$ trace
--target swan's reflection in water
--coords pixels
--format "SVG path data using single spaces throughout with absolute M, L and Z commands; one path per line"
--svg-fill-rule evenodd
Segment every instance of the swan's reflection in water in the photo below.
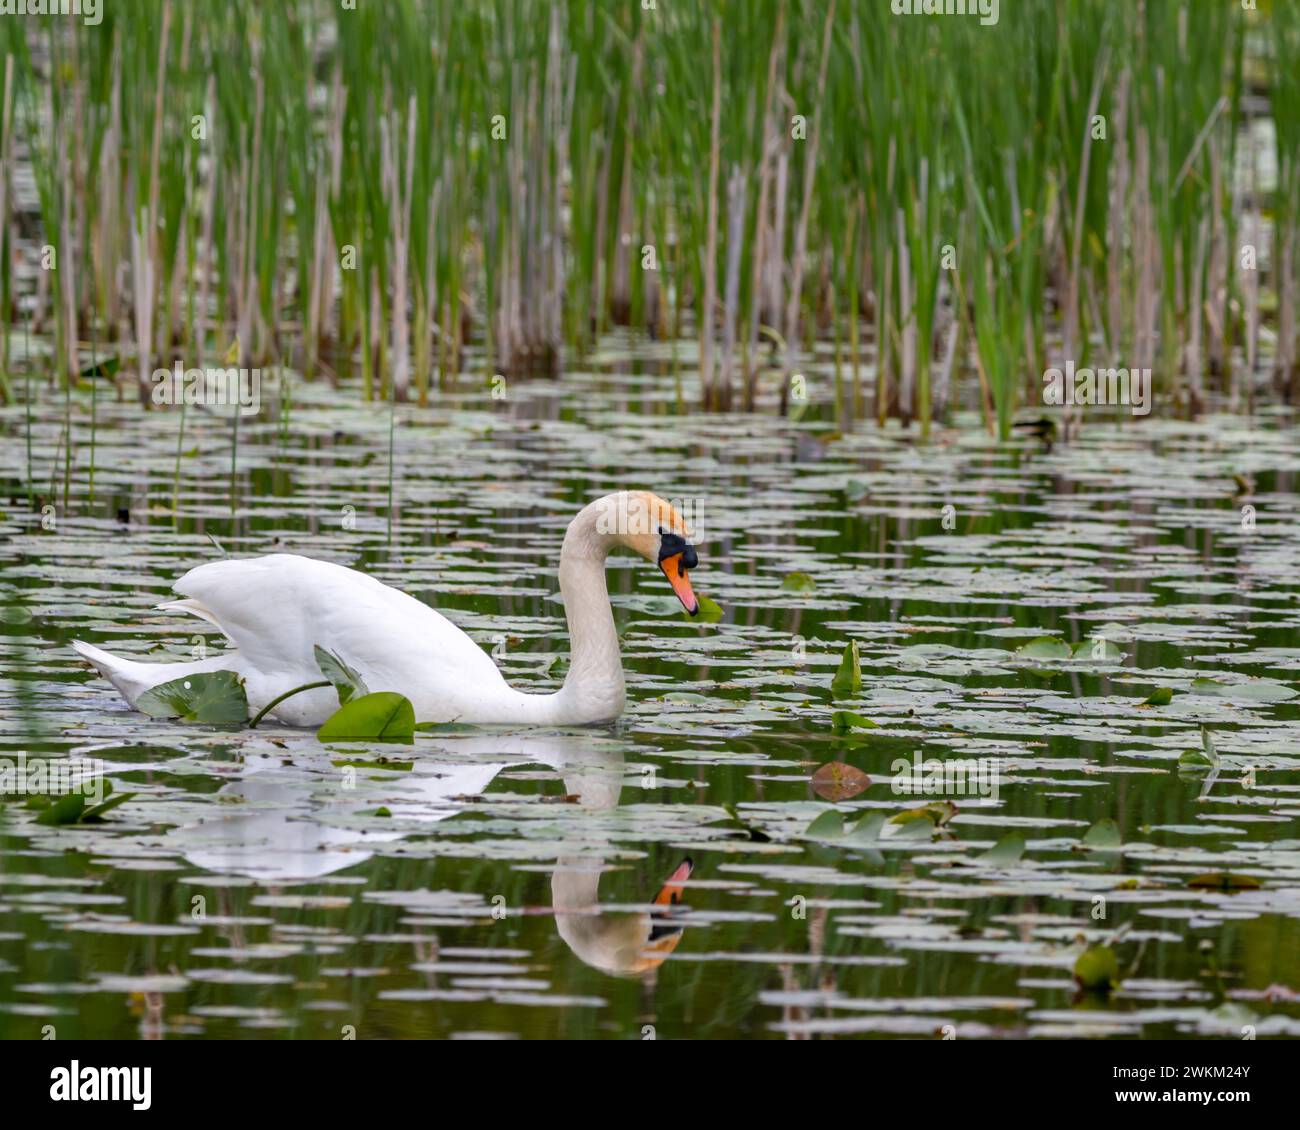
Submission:
M 693 865 L 688 857 L 670 876 L 646 912 L 633 915 L 604 915 L 599 913 L 598 888 L 603 861 L 589 857 L 561 857 L 551 880 L 553 903 L 559 934 L 572 951 L 585 963 L 604 972 L 616 975 L 633 975 L 646 973 L 658 967 L 676 947 L 682 935 L 682 925 L 673 912 L 679 903 L 685 880 L 689 878 Z
M 317 879 L 369 860 L 378 844 L 398 841 L 410 831 L 360 830 L 333 821 L 358 808 L 356 795 L 329 783 L 338 780 L 340 753 L 321 750 L 312 757 L 296 753 L 291 764 L 282 755 L 246 754 L 239 777 L 223 787 L 218 796 L 233 808 L 171 831 L 164 840 L 193 865 L 218 874 L 247 877 L 266 884 Z M 610 812 L 618 805 L 626 771 L 621 745 L 596 731 L 442 735 L 433 745 L 421 744 L 432 755 L 408 754 L 415 765 L 393 787 L 401 791 L 386 806 L 395 820 L 431 825 L 466 810 L 457 798 L 480 795 L 501 770 L 540 762 L 562 774 L 566 791 L 591 813 Z M 582 849 L 559 855 L 550 883 L 558 934 L 581 961 L 605 973 L 624 976 L 644 974 L 658 967 L 675 948 L 683 935 L 678 909 L 693 863 L 684 858 L 641 913 L 601 913 L 598 888 L 605 865 L 599 833 L 583 828 Z

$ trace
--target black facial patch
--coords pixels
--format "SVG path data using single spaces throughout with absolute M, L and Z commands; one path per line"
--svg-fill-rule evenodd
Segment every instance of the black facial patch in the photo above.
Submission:
M 661 545 L 657 560 L 661 562 L 668 558 L 681 554 L 681 560 L 679 566 L 679 573 L 687 570 L 696 568 L 698 564 L 698 556 L 694 547 L 679 535 L 668 531 L 661 527 L 659 531 L 661 536 Z

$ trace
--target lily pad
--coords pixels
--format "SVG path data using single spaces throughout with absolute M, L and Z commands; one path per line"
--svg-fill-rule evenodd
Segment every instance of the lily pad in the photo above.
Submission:
M 869 812 L 851 826 L 845 829 L 845 835 L 847 839 L 865 842 L 871 842 L 879 839 L 883 828 L 887 821 L 886 815 L 881 812 Z
M 222 725 L 245 723 L 249 718 L 248 702 L 242 679 L 232 671 L 218 671 L 190 675 L 163 683 L 146 691 L 137 698 L 136 707 L 150 716 L 203 724 Z
M 38 809 L 37 822 L 44 825 L 57 826 L 95 824 L 102 823 L 105 813 L 133 798 L 136 793 L 123 793 L 108 797 L 112 792 L 112 784 L 106 779 L 103 783 L 103 793 L 107 799 L 92 805 L 88 804 L 88 799 L 83 793 L 69 793 L 53 798 L 41 796 L 32 798 L 29 807 Z
M 406 697 L 394 692 L 374 692 L 351 700 L 331 716 L 318 730 L 317 737 L 321 742 L 364 740 L 411 742 L 415 732 L 415 717 L 413 705 Z
M 836 810 L 830 809 L 819 814 L 806 828 L 804 834 L 812 838 L 838 838 L 844 834 L 844 817 Z
M 1221 763 L 1212 734 L 1208 729 L 1202 728 L 1201 734 L 1203 746 L 1201 750 L 1186 751 L 1180 756 L 1178 764 L 1180 771 L 1191 772 L 1202 772 L 1212 770 L 1220 767 Z
M 689 620 L 708 623 L 720 621 L 723 617 L 724 613 L 722 606 L 707 596 L 697 596 L 697 610 L 694 616 L 684 612 L 683 615 Z
M 851 711 L 835 711 L 832 715 L 832 726 L 836 733 L 847 733 L 855 729 L 874 729 L 879 728 L 878 724 L 862 715 Z
M 1194 693 L 1228 699 L 1240 702 L 1265 703 L 1285 701 L 1294 697 L 1297 693 L 1295 689 L 1269 679 L 1258 679 L 1237 683 L 1225 683 L 1207 678 L 1198 678 L 1193 680 L 1191 689 Z
M 1091 826 L 1082 838 L 1081 842 L 1082 846 L 1095 851 L 1107 851 L 1119 849 L 1122 845 L 1122 835 L 1119 827 L 1113 819 L 1107 817 L 1099 820 Z
M 993 847 L 975 857 L 978 862 L 995 866 L 1011 866 L 1019 862 L 1026 848 L 1026 841 L 1021 833 L 1013 832 L 999 839 Z
M 811 780 L 813 791 L 822 798 L 834 802 L 838 802 L 854 797 L 867 789 L 872 781 L 866 773 L 842 761 L 832 761 L 821 766 L 812 776 Z
M 1107 945 L 1098 943 L 1088 946 L 1078 957 L 1073 968 L 1074 978 L 1083 989 L 1107 993 L 1120 983 L 1120 975 L 1118 961 L 1114 951 Z
M 948 823 L 957 812 L 957 806 L 949 801 L 937 801 L 918 807 L 902 811 L 889 818 L 889 823 L 899 825 L 927 821 L 934 827 L 941 827 Z
M 1260 889 L 1261 885 L 1260 881 L 1252 876 L 1223 871 L 1201 874 L 1187 880 L 1187 885 L 1193 888 L 1214 890 L 1228 892 Z
M 1015 654 L 1021 658 L 1043 660 L 1067 660 L 1072 658 L 1074 654 L 1069 644 L 1063 640 L 1054 637 L 1042 636 L 1022 645 L 1015 650 Z
M 1123 659 L 1123 652 L 1109 640 L 1102 639 L 1084 640 L 1073 647 L 1071 659 L 1096 662 L 1117 662 Z

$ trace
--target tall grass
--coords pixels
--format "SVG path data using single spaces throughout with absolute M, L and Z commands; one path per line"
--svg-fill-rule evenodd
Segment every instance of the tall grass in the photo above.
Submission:
M 1049 363 L 1152 365 L 1170 402 L 1195 412 L 1212 392 L 1254 386 L 1238 346 L 1254 339 L 1256 300 L 1233 265 L 1244 222 L 1235 174 L 1248 30 L 1263 43 L 1279 153 L 1275 216 L 1278 380 L 1296 390 L 1297 16 L 1291 4 L 1256 13 L 1200 0 L 1070 0 L 1005 7 L 995 27 L 971 17 L 894 16 L 885 0 L 704 0 L 648 6 L 591 0 L 395 0 L 348 9 L 327 1 L 118 0 L 95 28 L 72 19 L 0 22 L 6 69 L 0 136 L 0 210 L 7 262 L 32 253 L 15 236 L 14 164 L 30 162 L 38 192 L 30 222 L 59 252 L 57 272 L 37 272 L 31 301 L 37 330 L 54 334 L 57 379 L 75 382 L 91 328 L 147 395 L 152 368 L 234 354 L 245 365 L 285 362 L 313 380 L 357 368 L 367 398 L 424 401 L 465 370 L 466 345 L 478 344 L 487 373 L 552 374 L 580 362 L 611 325 L 700 340 L 700 398 L 706 409 L 756 408 L 781 391 L 815 337 L 835 339 L 842 414 L 914 422 L 923 437 L 962 399 L 979 404 L 991 429 L 1004 435 Z M 10 331 L 22 275 L 6 270 L 0 295 Z
M 1300 9 L 1290 4 L 1278 4 L 1275 9 L 1271 77 L 1273 94 L 1271 108 L 1277 138 L 1278 180 L 1274 206 L 1275 229 L 1273 274 L 1278 313 L 1277 346 L 1274 367 L 1276 382 L 1290 403 L 1300 400 L 1300 344 L 1297 340 L 1297 306 L 1300 302 L 1300 116 Z

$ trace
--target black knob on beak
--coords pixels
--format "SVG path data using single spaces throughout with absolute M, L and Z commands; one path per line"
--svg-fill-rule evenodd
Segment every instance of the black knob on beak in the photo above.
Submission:
M 660 527 L 661 543 L 658 557 L 661 562 L 666 559 L 680 554 L 679 569 L 683 571 L 695 568 L 698 564 L 698 558 L 695 548 L 684 540 L 680 535 L 668 531 Z

